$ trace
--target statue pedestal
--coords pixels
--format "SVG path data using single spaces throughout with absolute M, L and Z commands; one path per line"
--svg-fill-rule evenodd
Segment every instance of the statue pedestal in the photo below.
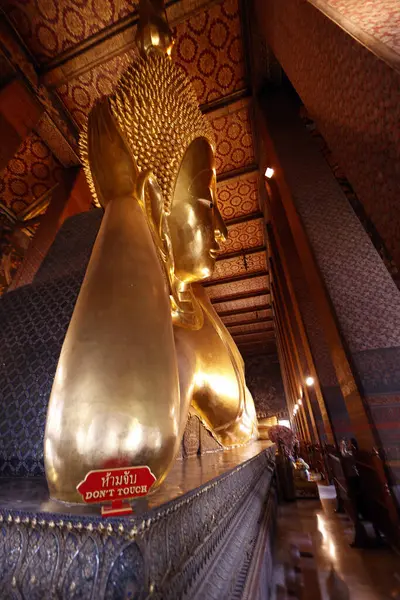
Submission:
M 276 497 L 273 481 L 274 463 L 274 448 L 267 442 L 256 442 L 246 447 L 176 461 L 164 484 L 153 495 L 133 502 L 134 515 L 123 518 L 101 518 L 98 505 L 64 505 L 49 500 L 45 480 L 41 478 L 0 479 L 0 587 L 5 595 L 19 593 L 22 597 L 119 599 L 132 598 L 178 599 L 269 598 L 268 592 L 272 567 L 271 552 L 271 533 L 275 515 Z

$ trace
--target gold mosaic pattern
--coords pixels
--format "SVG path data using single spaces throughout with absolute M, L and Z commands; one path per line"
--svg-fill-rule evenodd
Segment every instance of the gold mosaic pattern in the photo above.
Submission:
M 263 218 L 258 219 L 236 224 L 228 227 L 229 236 L 227 240 L 219 245 L 221 248 L 220 253 L 224 255 L 233 252 L 244 251 L 247 249 L 255 248 L 264 245 L 264 227 Z
M 17 2 L 13 0 L 4 0 L 2 7 L 6 14 L 21 36 L 31 52 L 39 63 L 45 63 L 103 29 L 135 11 L 139 0 L 89 0 L 85 1 L 75 0 L 25 0 Z
M 260 210 L 258 196 L 258 173 L 254 173 L 232 180 L 218 183 L 217 188 L 217 201 L 219 209 L 225 221 L 228 221 L 235 218 L 255 213 Z
M 49 149 L 36 134 L 32 133 L 22 144 L 13 158 L 8 164 L 0 181 L 0 197 L 3 203 L 16 215 L 41 196 L 58 182 L 62 173 L 62 168 Z
M 88 115 L 96 100 L 101 97 L 113 93 L 116 85 L 125 69 L 129 67 L 136 55 L 136 51 L 133 50 L 120 56 L 115 57 L 107 62 L 102 64 L 82 75 L 60 86 L 57 90 L 58 94 L 79 127 L 83 127 L 87 120 Z
M 247 165 L 254 164 L 255 160 L 251 127 L 248 107 L 244 107 L 235 112 L 231 112 L 227 114 L 222 114 L 214 118 L 210 114 L 210 121 L 216 140 L 216 164 L 217 174 L 233 171 Z
M 176 41 L 173 51 L 173 59 L 184 68 L 193 83 L 200 104 L 205 104 L 229 95 L 233 92 L 244 88 L 246 84 L 238 0 L 227 0 L 215 4 L 205 11 L 200 11 L 176 27 Z
M 260 271 L 266 271 L 267 265 L 265 252 L 259 252 L 243 256 L 224 259 L 217 262 L 212 276 L 209 280 L 216 280 L 235 276 L 246 275 L 244 274 Z

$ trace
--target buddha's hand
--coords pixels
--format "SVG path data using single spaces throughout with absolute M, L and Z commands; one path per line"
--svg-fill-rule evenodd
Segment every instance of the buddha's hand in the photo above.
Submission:
M 104 208 L 112 200 L 122 197 L 133 196 L 135 192 L 135 183 L 137 179 L 137 170 L 129 151 L 128 146 L 121 134 L 114 117 L 108 99 L 104 98 L 95 105 L 91 111 L 88 119 L 87 148 L 87 158 L 93 183 L 99 201 Z

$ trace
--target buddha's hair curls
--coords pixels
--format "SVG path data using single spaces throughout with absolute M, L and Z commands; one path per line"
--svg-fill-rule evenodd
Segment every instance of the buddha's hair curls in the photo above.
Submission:
M 138 56 L 121 78 L 114 93 L 110 98 L 111 110 L 140 170 L 152 171 L 163 193 L 165 211 L 169 215 L 179 169 L 185 153 L 190 144 L 197 138 L 205 138 L 215 151 L 215 142 L 213 132 L 207 118 L 201 113 L 194 88 L 182 68 L 174 64 L 166 54 L 153 52 L 144 58 Z M 86 158 L 87 132 L 83 132 L 81 140 L 82 154 Z M 85 168 L 89 182 L 91 181 L 90 166 L 86 161 Z

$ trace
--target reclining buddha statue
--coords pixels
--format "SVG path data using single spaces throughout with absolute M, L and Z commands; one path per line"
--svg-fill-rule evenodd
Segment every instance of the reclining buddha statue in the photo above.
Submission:
M 172 36 L 166 22 L 163 1 L 141 3 L 140 25 L 137 36 L 139 55 L 119 82 L 113 95 L 98 102 L 91 111 L 81 142 L 85 170 L 95 201 L 104 208 L 104 214 L 60 355 L 48 408 L 45 435 L 45 467 L 51 498 L 69 502 L 82 501 L 75 488 L 90 470 L 147 464 L 157 479 L 155 488 L 163 481 L 178 451 L 190 410 L 195 413 L 224 449 L 246 444 L 257 437 L 257 422 L 253 400 L 246 387 L 243 361 L 237 348 L 199 283 L 212 274 L 220 242 L 226 238 L 227 232 L 216 203 L 215 144 L 211 128 L 199 109 L 195 93 L 187 76 L 170 58 Z

